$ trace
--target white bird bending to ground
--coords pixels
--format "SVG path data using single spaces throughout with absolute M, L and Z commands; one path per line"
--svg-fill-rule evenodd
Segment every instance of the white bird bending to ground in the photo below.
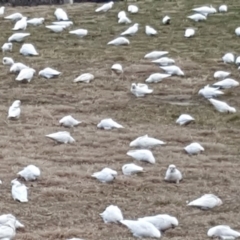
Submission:
M 219 88 L 211 87 L 208 85 L 203 88 L 199 90 L 198 94 L 204 97 L 205 98 L 209 99 L 213 97 L 217 97 L 222 95 L 225 93 L 221 91 L 220 92 Z
M 197 22 L 206 20 L 207 18 L 207 17 L 199 13 L 195 13 L 197 14 L 194 14 L 190 16 L 186 17 Z
M 38 26 L 43 24 L 45 20 L 44 18 L 34 18 L 27 20 L 27 23 L 34 26 Z
M 133 163 L 128 163 L 130 164 L 126 164 L 122 166 L 122 171 L 124 175 L 128 176 L 139 173 L 144 172 L 143 167 L 137 165 Z
M 61 8 L 57 8 L 54 13 L 55 16 L 58 21 L 68 21 L 69 19 L 66 12 Z
M 14 31 L 19 30 L 26 30 L 27 26 L 27 17 L 22 17 L 21 20 L 17 21 L 15 24 L 14 28 L 11 30 L 16 30 Z
M 214 99 L 209 99 L 210 102 L 215 108 L 218 112 L 225 113 L 225 112 L 228 113 L 236 113 L 236 109 L 235 108 L 230 106 L 226 103 L 225 102 Z
M 89 73 L 85 73 L 78 76 L 78 77 L 73 80 L 73 82 L 77 83 L 78 82 L 83 82 L 88 83 L 95 78 L 93 74 Z
M 131 88 L 130 90 L 132 94 L 133 94 L 137 97 L 143 97 L 147 94 L 151 94 L 153 91 L 153 89 L 149 89 L 147 85 L 146 84 L 142 84 L 138 83 L 139 84 L 133 83 L 132 82 Z
M 164 79 L 169 77 L 172 75 L 159 73 L 153 73 L 155 74 L 151 74 L 145 81 L 145 82 L 150 83 L 156 83 L 160 82 Z
M 2 52 L 5 52 L 10 51 L 11 53 L 13 45 L 12 43 L 4 43 L 2 47 L 1 46 Z
M 147 237 L 160 238 L 161 236 L 161 234 L 159 230 L 151 223 L 144 220 L 137 220 L 139 221 L 131 220 L 122 220 L 121 223 L 126 226 L 128 227 L 128 228 L 132 233 L 134 237 L 140 237 L 138 238 Z
M 128 12 L 132 13 L 136 13 L 140 10 L 139 9 L 137 6 L 133 5 L 129 5 L 128 8 Z
M 28 36 L 30 36 L 30 33 L 14 33 L 13 35 L 8 38 L 8 42 L 21 42 Z
M 123 37 L 119 37 L 107 43 L 107 45 L 113 45 L 117 46 L 124 45 L 129 45 L 130 43 L 130 42 L 127 38 Z
M 199 198 L 188 203 L 187 206 L 190 206 L 199 208 L 203 210 L 208 210 L 218 206 L 222 205 L 222 200 L 215 195 L 213 194 L 205 194 Z
M 130 27 L 125 31 L 120 34 L 121 36 L 128 35 L 132 36 L 136 34 L 138 31 L 139 24 L 137 23 L 134 24 L 134 25 Z
M 46 25 L 48 26 L 44 26 L 49 29 L 53 32 L 58 33 L 63 31 L 66 27 L 65 25 Z
M 182 173 L 177 169 L 175 165 L 171 164 L 171 166 L 170 164 L 166 172 L 164 180 L 168 182 L 173 182 L 179 184 L 182 179 Z
M 21 112 L 20 105 L 21 107 L 21 101 L 19 100 L 15 100 L 9 108 L 8 113 L 8 119 L 15 120 L 19 119 Z
M 44 69 L 40 71 L 39 71 L 38 75 L 48 79 L 59 76 L 59 75 L 62 73 L 54 69 L 48 67 Z
M 75 30 L 69 31 L 70 34 L 73 34 L 81 38 L 87 35 L 88 34 L 88 30 L 86 29 L 79 29 Z
M 31 55 L 35 56 L 39 55 L 36 50 L 34 46 L 31 44 L 26 44 L 28 43 L 24 44 L 23 44 L 20 50 L 20 54 L 24 55 L 25 56 L 31 56 Z
M 235 34 L 238 36 L 240 36 L 240 27 L 237 27 L 235 30 Z
M 69 26 L 73 25 L 73 22 L 71 21 L 56 21 L 51 23 L 54 25 L 60 25 L 65 27 L 66 28 L 71 27 Z
M 146 27 L 145 25 L 145 31 L 146 35 L 151 36 L 157 35 L 157 31 L 153 28 L 147 25 Z
M 11 183 L 12 183 L 12 187 L 11 191 L 13 199 L 18 201 L 21 202 L 28 202 L 28 188 L 23 184 L 18 181 L 19 180 L 14 179 Z
M 177 120 L 176 119 L 176 123 L 180 125 L 180 126 L 189 124 L 190 123 L 196 120 L 191 116 L 188 114 L 181 114 Z
M 104 212 L 100 213 L 100 215 L 102 218 L 105 224 L 106 223 L 117 223 L 121 221 L 122 219 L 123 221 L 123 215 L 121 211 L 118 206 L 112 205 L 111 205 L 107 207 Z
M 71 136 L 69 132 L 65 131 L 61 131 L 47 135 L 44 136 L 48 138 L 49 138 L 57 142 L 58 143 L 63 143 L 65 144 L 70 143 L 74 143 L 75 141 L 75 139 Z
M 152 148 L 156 146 L 163 145 L 167 144 L 166 143 L 162 141 L 155 138 L 149 137 L 148 135 L 144 135 L 142 136 L 141 136 L 132 141 L 129 146 L 131 147 L 142 148 Z
M 121 16 L 118 21 L 119 24 L 130 24 L 132 21 L 126 16 Z
M 215 238 L 217 237 L 223 240 L 233 240 L 239 237 L 240 237 L 240 232 L 234 230 L 229 227 L 231 226 L 225 225 L 220 225 L 213 227 L 209 229 L 207 233 L 208 237 Z
M 170 65 L 175 64 L 175 60 L 167 57 L 163 57 L 152 61 L 154 63 L 158 64 L 162 66 L 166 66 Z
M 194 11 L 202 14 L 205 15 L 216 13 L 217 11 L 214 7 L 213 8 L 211 4 L 210 6 L 204 6 L 192 9 Z
M 24 16 L 20 13 L 14 13 L 8 16 L 4 17 L 4 19 L 15 21 L 21 20 L 20 19 Z
M 111 68 L 112 71 L 117 74 L 122 74 L 123 72 L 123 68 L 121 64 L 115 63 L 117 64 L 113 64 Z
M 239 86 L 239 82 L 236 81 L 236 80 L 229 78 L 227 78 L 223 80 L 217 82 L 212 85 L 214 87 L 218 87 L 222 89 L 226 89 Z
M 193 143 L 192 143 L 185 147 L 184 150 L 190 155 L 192 155 L 200 153 L 200 152 L 205 150 L 199 143 L 195 142 Z
M 138 220 L 143 220 L 148 222 L 154 225 L 159 231 L 164 232 L 169 229 L 171 229 L 177 227 L 179 223 L 177 219 L 177 218 L 167 214 L 160 214 L 152 216 L 147 216 L 142 218 L 138 218 Z
M 23 178 L 27 181 L 33 181 L 40 177 L 41 172 L 39 168 L 34 165 L 28 165 L 28 166 L 23 169 L 24 170 L 19 171 L 17 175 L 21 176 Z
M 170 24 L 171 20 L 172 19 L 168 16 L 165 16 L 164 18 L 163 16 L 162 23 L 166 25 Z
M 173 75 L 184 76 L 184 72 L 177 66 L 173 65 L 171 66 L 160 66 L 160 68 L 164 70 L 167 74 Z
M 111 2 L 104 4 L 100 7 L 95 10 L 95 12 L 107 12 L 108 11 L 113 7 L 114 3 L 112 0 Z
M 9 219 L 9 220 L 5 222 L 6 223 L 0 225 L 0 239 L 5 240 L 10 240 L 14 239 L 14 238 L 16 235 L 16 227 L 14 221 L 11 219 Z
M 119 129 L 120 128 L 124 128 L 124 127 L 116 122 L 112 119 L 110 118 L 106 118 L 108 119 L 104 119 L 100 121 L 97 125 L 97 128 L 101 128 L 105 130 L 109 130 L 115 128 Z
M 127 153 L 127 155 L 135 159 L 135 160 L 147 162 L 153 164 L 156 162 L 155 158 L 150 150 L 146 149 L 140 149 L 136 150 L 129 150 Z
M 65 127 L 73 127 L 77 126 L 82 122 L 80 121 L 79 121 L 74 118 L 70 115 L 66 116 L 59 120 L 59 124 Z
M 224 13 L 225 11 L 226 13 L 228 9 L 227 5 L 223 5 L 219 6 L 219 12 Z
M 214 78 L 221 79 L 223 79 L 227 77 L 231 74 L 230 72 L 222 71 L 216 71 L 214 74 Z
M 31 82 L 32 79 L 36 71 L 34 70 L 36 69 L 30 68 L 23 68 L 19 73 L 16 79 L 14 80 L 18 81 L 22 81 L 26 80 L 28 83 Z
M 29 68 L 29 67 L 24 64 L 20 63 L 15 63 L 11 66 L 10 71 L 12 73 L 17 73 L 21 71 L 22 69 Z
M 111 182 L 116 178 L 117 174 L 117 172 L 116 171 L 109 168 L 105 168 L 103 169 L 101 171 L 93 173 L 95 174 L 90 175 L 95 178 L 101 182 L 103 183 L 107 183 Z
M 195 34 L 195 30 L 192 28 L 187 28 L 185 31 L 185 32 L 184 36 L 188 38 L 194 36 Z
M 166 55 L 170 52 L 164 51 L 153 51 L 149 53 L 144 56 L 144 58 L 149 59 L 158 59 L 164 56 L 165 55 Z
M 2 5 L 0 8 L 0 15 L 4 15 L 5 9 L 4 5 L 3 7 Z
M 226 53 L 222 58 L 223 62 L 226 63 L 234 63 L 235 62 L 235 58 L 234 54 L 230 53 Z
M 4 225 L 6 222 L 11 221 L 13 222 L 17 230 L 19 228 L 24 228 L 24 225 L 18 221 L 14 215 L 10 214 L 2 214 L 4 215 L 0 215 L 0 225 Z

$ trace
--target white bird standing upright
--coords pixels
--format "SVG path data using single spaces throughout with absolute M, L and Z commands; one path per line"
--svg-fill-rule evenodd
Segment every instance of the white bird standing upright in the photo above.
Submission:
M 179 184 L 182 179 L 182 173 L 177 169 L 175 165 L 171 164 L 172 165 L 169 165 L 167 170 L 165 176 L 164 180 L 168 182 L 173 182 Z
M 235 108 L 230 106 L 226 103 L 225 102 L 214 99 L 209 99 L 210 102 L 215 108 L 218 112 L 225 113 L 225 112 L 228 113 L 236 113 L 236 109 Z
M 119 19 L 126 16 L 126 12 L 124 11 L 120 11 L 118 14 L 118 19 Z
M 198 154 L 199 153 L 205 150 L 199 143 L 195 142 L 193 143 L 192 143 L 185 147 L 184 150 L 190 155 Z
M 151 223 L 144 220 L 137 220 L 139 221 L 131 220 L 121 220 L 120 222 L 124 225 L 128 227 L 128 228 L 132 233 L 134 237 L 142 238 L 143 237 L 147 237 L 160 238 L 161 236 L 161 234 L 159 230 Z
M 149 135 L 144 135 L 142 136 L 141 136 L 137 138 L 131 142 L 130 142 L 129 146 L 131 147 L 142 148 L 151 148 L 161 145 L 165 145 L 166 143 L 158 139 L 147 136 Z
M 68 21 L 69 19 L 67 13 L 61 8 L 57 8 L 54 13 L 55 16 L 58 21 Z
M 78 77 L 73 80 L 73 82 L 77 83 L 78 82 L 83 82 L 88 83 L 94 79 L 95 78 L 93 74 L 89 73 L 85 73 L 78 76 Z
M 3 65 L 7 65 L 12 66 L 14 64 L 14 60 L 12 58 L 8 57 L 3 57 L 2 61 Z
M 104 4 L 100 7 L 95 10 L 95 12 L 107 12 L 108 11 L 113 7 L 114 3 L 115 2 L 111 1 L 108 3 Z
M 187 206 L 190 206 L 199 208 L 203 210 L 206 210 L 211 209 L 218 206 L 222 205 L 223 202 L 222 201 L 220 198 L 213 194 L 205 194 L 199 198 L 192 201 L 187 204 Z
M 172 19 L 168 16 L 165 16 L 164 18 L 163 16 L 162 23 L 166 25 L 170 24 L 171 20 Z
M 79 29 L 75 30 L 69 31 L 70 34 L 73 34 L 81 38 L 87 35 L 88 34 L 88 30 L 86 29 Z
M 132 21 L 126 16 L 121 16 L 118 21 L 119 24 L 130 24 Z
M 216 71 L 214 74 L 214 78 L 221 79 L 223 79 L 227 77 L 231 74 L 230 72 L 222 71 Z
M 111 205 L 107 207 L 104 212 L 100 213 L 100 215 L 102 218 L 105 224 L 106 223 L 117 223 L 121 221 L 122 219 L 123 221 L 123 216 L 122 212 L 119 207 L 114 205 Z
M 34 165 L 29 165 L 22 170 L 17 173 L 17 175 L 21 176 L 23 178 L 27 181 L 33 181 L 39 178 L 39 177 L 41 173 L 40 169 Z
M 152 152 L 150 150 L 146 149 L 138 149 L 136 150 L 129 150 L 127 153 L 127 155 L 133 158 L 138 161 L 142 161 L 147 162 L 153 164 L 155 164 L 156 161 L 154 156 Z
M 165 55 L 166 55 L 170 52 L 164 51 L 153 51 L 149 53 L 144 56 L 144 58 L 149 59 L 158 59 L 164 56 Z
M 47 67 L 48 68 L 44 68 L 44 69 L 39 71 L 38 75 L 48 79 L 59 76 L 59 75 L 62 73 L 54 69 Z
M 8 116 L 7 118 L 12 120 L 16 120 L 19 119 L 21 113 L 20 104 L 21 106 L 21 101 L 19 100 L 15 100 L 9 108 L 8 112 Z
M 167 74 L 173 75 L 184 76 L 184 72 L 177 66 L 173 65 L 171 66 L 160 66 L 160 68 L 164 70 Z
M 27 19 L 27 24 L 34 25 L 32 26 L 37 26 L 42 25 L 45 20 L 44 18 L 33 18 L 28 20 Z
M 233 240 L 239 237 L 240 237 L 240 232 L 234 230 L 227 225 L 217 225 L 217 226 L 210 228 L 207 233 L 208 237 L 214 238 L 218 237 L 219 239 L 228 240 Z
M 187 38 L 189 38 L 195 35 L 195 30 L 192 28 L 187 28 L 185 31 L 184 37 L 185 36 Z
M 58 132 L 46 135 L 44 136 L 51 139 L 58 143 L 63 143 L 65 144 L 70 143 L 74 143 L 75 141 L 75 139 L 71 136 L 69 132 L 65 131 L 60 131 Z
M 19 30 L 26 30 L 27 26 L 27 17 L 23 17 L 18 21 L 16 22 L 14 28 L 11 30 L 16 30 L 14 31 Z
M 20 13 L 14 13 L 10 15 L 9 15 L 3 18 L 5 19 L 15 21 L 21 20 L 20 19 L 24 16 Z
M 31 55 L 35 56 L 39 55 L 35 48 L 32 44 L 28 44 L 26 43 L 24 44 L 23 44 L 20 50 L 20 54 L 24 55 L 25 56 L 33 56 Z
M 122 166 L 122 171 L 124 175 L 128 176 L 139 173 L 144 172 L 143 167 L 137 165 L 133 163 L 128 163 L 130 164 L 126 164 Z
M 171 76 L 170 74 L 154 73 L 155 74 L 151 74 L 145 81 L 145 82 L 150 83 L 157 83 L 162 81 L 162 80 Z
M 192 20 L 197 22 L 206 20 L 207 18 L 207 17 L 199 13 L 196 13 L 192 15 L 187 17 L 188 18 Z
M 136 13 L 140 10 L 139 9 L 137 6 L 133 5 L 129 5 L 128 8 L 128 12 L 132 13 Z
M 235 64 L 239 66 L 240 64 L 240 56 L 238 56 L 235 61 Z
M 32 78 L 33 78 L 36 71 L 34 70 L 36 69 L 30 68 L 23 68 L 19 73 L 15 80 L 18 81 L 22 81 L 26 80 L 28 83 L 31 82 Z
M 228 9 L 227 5 L 223 5 L 219 6 L 219 12 L 224 13 L 225 11 L 226 13 Z
M 180 125 L 180 126 L 189 124 L 190 123 L 196 120 L 191 116 L 188 114 L 181 114 L 177 120 L 176 119 L 176 123 Z
M 146 35 L 151 36 L 157 35 L 157 31 L 153 28 L 147 25 L 145 27 L 145 31 Z
M 107 45 L 113 45 L 117 46 L 124 45 L 129 45 L 130 43 L 130 42 L 127 38 L 123 37 L 119 37 L 113 40 L 108 42 Z
M 77 126 L 82 122 L 80 121 L 79 121 L 74 118 L 70 115 L 68 115 L 59 120 L 59 124 L 65 127 L 73 127 Z
M 131 90 L 130 88 L 131 93 L 135 95 L 137 97 L 143 97 L 147 94 L 151 94 L 153 91 L 153 89 L 149 89 L 147 85 L 143 84 L 139 84 L 133 83 L 131 85 Z
M 12 191 L 11 189 L 13 199 L 23 203 L 26 202 L 28 202 L 28 188 L 23 184 L 18 181 L 19 180 L 14 179 L 11 183 L 12 183 Z
M 2 47 L 1 46 L 2 52 L 9 52 L 7 51 L 11 52 L 12 50 L 13 44 L 9 42 L 8 43 L 4 43 Z
M 5 9 L 4 5 L 3 7 L 2 5 L 0 8 L 0 15 L 4 15 Z
M 235 34 L 238 36 L 240 36 L 240 27 L 237 27 L 235 30 Z
M 132 36 L 135 35 L 138 31 L 139 24 L 137 23 L 136 23 L 132 26 L 131 26 L 126 30 L 120 34 L 121 36 L 128 35 Z
M 26 38 L 24 37 L 30 36 L 30 33 L 14 33 L 13 35 L 8 38 L 8 42 L 15 42 L 13 41 L 17 42 L 21 42 Z
M 222 59 L 224 63 L 234 63 L 235 61 L 235 57 L 233 53 L 226 53 L 222 58 Z
M 177 218 L 167 214 L 160 214 L 152 216 L 147 216 L 142 218 L 138 218 L 138 220 L 143 220 L 148 222 L 152 224 L 160 231 L 164 232 L 169 229 L 171 229 L 177 227 L 179 223 L 177 219 Z
M 0 239 L 5 240 L 10 240 L 14 239 L 14 238 L 16 235 L 16 227 L 15 222 L 11 219 L 9 219 L 9 220 L 5 222 L 6 223 L 0 225 Z
M 213 84 L 214 87 L 217 87 L 222 89 L 226 89 L 239 86 L 239 82 L 235 80 L 230 78 L 226 78 L 226 79 L 219 81 Z
M 90 176 L 96 178 L 97 180 L 103 183 L 107 183 L 111 182 L 116 178 L 117 174 L 117 172 L 116 171 L 109 168 L 103 168 L 105 169 L 100 170 L 102 171 L 96 172 Z
M 109 130 L 115 128 L 119 129 L 120 128 L 124 128 L 124 127 L 116 122 L 112 119 L 111 118 L 107 118 L 102 120 L 97 124 L 97 128 L 101 128 L 105 130 Z

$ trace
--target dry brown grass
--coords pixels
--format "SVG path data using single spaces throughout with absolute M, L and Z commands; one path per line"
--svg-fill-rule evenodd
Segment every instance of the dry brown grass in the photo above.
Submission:
M 214 82 L 213 75 L 215 70 L 228 70 L 232 72 L 232 77 L 238 79 L 239 75 L 236 66 L 226 65 L 219 61 L 226 51 L 236 52 L 239 48 L 239 40 L 234 34 L 234 30 L 239 24 L 239 14 L 240 4 L 238 0 L 228 0 L 229 10 L 227 14 L 210 16 L 206 23 L 196 23 L 186 19 L 191 8 L 208 2 L 201 0 L 195 1 L 181 0 L 179 1 L 148 1 L 147 3 L 137 2 L 141 13 L 129 16 L 135 22 L 140 23 L 140 31 L 135 37 L 129 37 L 131 45 L 122 47 L 114 47 L 105 45 L 127 27 L 117 24 L 117 12 L 126 9 L 125 3 L 116 3 L 113 9 L 105 14 L 94 14 L 97 4 L 75 4 L 71 6 L 64 6 L 74 23 L 73 30 L 81 27 L 89 30 L 89 35 L 82 40 L 65 32 L 60 34 L 51 33 L 43 26 L 35 28 L 30 26 L 26 30 L 32 34 L 26 41 L 34 44 L 40 53 L 39 57 L 24 57 L 19 54 L 20 44 L 14 44 L 13 53 L 7 54 L 16 60 L 28 64 L 37 70 L 49 66 L 64 72 L 59 79 L 47 80 L 35 77 L 30 84 L 19 84 L 14 80 L 15 76 L 10 74 L 8 67 L 0 66 L 0 80 L 1 177 L 3 184 L 1 188 L 1 213 L 12 213 L 26 226 L 25 230 L 17 233 L 17 240 L 64 239 L 76 236 L 91 240 L 107 240 L 134 239 L 124 226 L 104 224 L 99 215 L 109 204 L 116 204 L 121 208 L 125 217 L 132 219 L 152 214 L 167 213 L 176 216 L 180 223 L 179 227 L 166 233 L 162 239 L 185 240 L 204 240 L 209 227 L 219 224 L 228 224 L 240 230 L 239 219 L 236 214 L 239 209 L 239 136 L 240 114 L 226 115 L 217 113 L 208 102 L 197 96 L 197 91 L 206 84 Z M 143 82 L 151 73 L 160 71 L 142 57 L 151 50 L 166 50 L 187 75 L 183 78 L 173 77 L 158 84 L 152 84 L 155 93 L 145 98 L 138 99 L 129 93 L 131 82 Z M 121 173 L 121 166 L 133 160 L 126 155 L 130 141 L 145 133 L 165 141 L 168 145 L 152 150 L 158 162 L 155 166 L 142 163 L 147 172 L 140 176 L 124 177 Z M 28 204 L 21 204 L 12 200 L 10 190 L 10 181 L 15 178 L 18 171 L 28 164 L 34 164 L 41 168 L 42 176 L 39 181 L 26 184 L 30 187 Z M 62 130 L 58 125 L 58 120 L 69 113 L 83 122 L 72 134 L 77 142 L 73 145 L 55 145 L 43 135 Z M 212 211 L 201 211 L 186 207 L 186 200 L 191 200 L 205 193 L 214 193 L 223 199 L 224 204 Z M 55 6 L 42 6 L 34 8 L 7 8 L 7 14 L 19 11 L 30 17 L 46 17 L 46 25 L 54 20 L 53 14 Z M 92 173 L 108 166 L 120 172 L 114 184 L 102 184 L 89 177 Z M 163 178 L 168 164 L 175 164 L 184 173 L 184 181 L 179 185 L 164 183 Z M 7 108 L 16 99 L 22 100 L 22 116 L 18 122 L 6 122 Z M 107 131 L 97 130 L 96 126 L 99 121 L 109 116 L 126 127 L 120 130 Z M 205 147 L 206 151 L 201 155 L 190 157 L 183 152 L 183 147 L 195 140 Z M 239 87 L 220 98 L 240 110 L 240 100 Z M 176 126 L 175 119 L 182 113 L 188 113 L 196 117 L 196 123 L 185 127 Z M 2 21 L 0 28 L 0 41 L 2 45 L 12 33 L 12 22 Z M 89 84 L 75 84 L 71 81 L 78 75 L 89 71 L 95 75 L 95 80 Z M 123 81 L 111 74 L 110 67 L 117 62 L 123 64 L 125 72 Z M 160 31 L 158 37 L 147 37 L 144 33 L 144 27 L 146 22 Z M 184 28 L 191 26 L 198 27 L 196 35 L 192 40 L 183 38 Z M 173 20 L 171 26 L 162 26 L 160 21 L 165 14 L 170 14 Z M 221 1 L 213 0 L 212 4 L 218 7 Z

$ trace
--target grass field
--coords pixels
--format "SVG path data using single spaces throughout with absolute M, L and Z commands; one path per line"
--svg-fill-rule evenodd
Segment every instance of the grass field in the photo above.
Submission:
M 223 64 L 220 59 L 227 51 L 240 55 L 239 40 L 234 31 L 240 24 L 240 2 L 236 0 L 228 0 L 229 13 L 211 15 L 206 22 L 196 23 L 186 18 L 194 7 L 211 3 L 216 8 L 223 2 L 214 0 L 210 2 L 203 0 L 179 0 L 177 1 L 142 1 L 136 3 L 141 11 L 135 15 L 127 14 L 131 20 L 140 24 L 140 29 L 136 36 L 129 37 L 130 45 L 121 47 L 107 46 L 107 42 L 113 39 L 129 26 L 117 24 L 117 13 L 121 10 L 127 10 L 128 2 L 115 3 L 113 9 L 106 13 L 94 13 L 97 4 L 87 3 L 62 6 L 67 12 L 74 25 L 62 33 L 54 33 L 42 26 L 36 27 L 28 26 L 26 31 L 32 34 L 24 42 L 34 44 L 41 56 L 33 57 L 23 57 L 18 53 L 22 44 L 14 43 L 12 53 L 2 54 L 32 67 L 38 71 L 46 67 L 51 67 L 63 72 L 58 79 L 46 80 L 37 76 L 28 84 L 21 84 L 15 81 L 15 75 L 9 73 L 9 67 L 0 65 L 0 128 L 1 164 L 0 179 L 4 182 L 1 186 L 1 213 L 12 213 L 26 226 L 24 230 L 18 231 L 16 240 L 53 240 L 77 237 L 89 240 L 121 240 L 134 239 L 126 227 L 114 224 L 105 225 L 99 215 L 110 204 L 119 205 L 126 219 L 133 219 L 147 215 L 165 213 L 177 216 L 180 226 L 165 233 L 162 239 L 183 240 L 200 240 L 207 239 L 207 231 L 210 227 L 220 224 L 227 224 L 240 231 L 239 208 L 239 170 L 240 98 L 239 88 L 227 90 L 221 100 L 225 100 L 238 111 L 234 114 L 221 114 L 215 111 L 208 101 L 198 96 L 197 92 L 201 87 L 214 82 L 213 73 L 217 70 L 232 71 L 231 77 L 238 80 L 239 74 L 236 66 Z M 157 84 L 148 84 L 154 89 L 154 93 L 144 98 L 137 98 L 130 93 L 131 82 L 143 82 L 151 73 L 160 72 L 159 68 L 143 58 L 145 54 L 153 50 L 169 51 L 169 55 L 185 73 L 185 77 L 172 77 Z M 127 177 L 122 175 L 121 168 L 123 164 L 133 162 L 126 154 L 130 141 L 144 134 L 166 141 L 168 145 L 152 150 L 157 160 L 155 165 L 136 163 L 145 167 L 146 173 L 138 176 Z M 34 164 L 42 170 L 42 177 L 36 182 L 26 184 L 29 188 L 29 202 L 25 205 L 12 200 L 10 181 L 16 177 L 16 173 L 29 164 Z M 58 125 L 59 119 L 68 114 L 84 122 L 71 133 L 77 142 L 72 145 L 57 145 L 43 136 L 64 129 Z M 186 207 L 186 201 L 195 199 L 205 193 L 217 194 L 223 201 L 223 205 L 211 211 L 203 211 Z M 54 13 L 56 6 L 40 6 L 32 8 L 28 7 L 7 8 L 5 16 L 18 11 L 29 17 L 45 17 L 47 25 L 55 20 Z M 107 166 L 118 171 L 119 175 L 113 184 L 102 184 L 91 178 L 91 174 Z M 183 172 L 184 180 L 178 185 L 165 183 L 163 179 L 169 164 L 174 164 Z M 18 98 L 22 103 L 22 114 L 19 121 L 11 122 L 7 120 L 8 107 Z M 96 129 L 96 125 L 101 119 L 111 117 L 126 128 L 108 131 Z M 206 149 L 203 154 L 190 157 L 183 151 L 184 147 L 194 141 L 199 142 Z M 0 41 L 2 45 L 12 34 L 13 23 L 7 20 L 1 20 L 0 29 Z M 196 123 L 183 127 L 177 126 L 175 122 L 180 113 L 188 113 L 196 119 Z M 79 75 L 88 72 L 95 74 L 95 79 L 89 84 L 73 84 L 73 79 Z M 82 40 L 67 33 L 69 29 L 87 28 L 90 34 Z M 112 74 L 110 68 L 115 63 L 121 63 L 124 69 L 123 79 Z M 147 37 L 143 30 L 147 24 L 160 31 L 157 37 Z M 195 36 L 190 40 L 183 37 L 186 26 L 197 28 Z M 161 18 L 168 14 L 172 19 L 172 24 L 168 26 L 162 25 Z

